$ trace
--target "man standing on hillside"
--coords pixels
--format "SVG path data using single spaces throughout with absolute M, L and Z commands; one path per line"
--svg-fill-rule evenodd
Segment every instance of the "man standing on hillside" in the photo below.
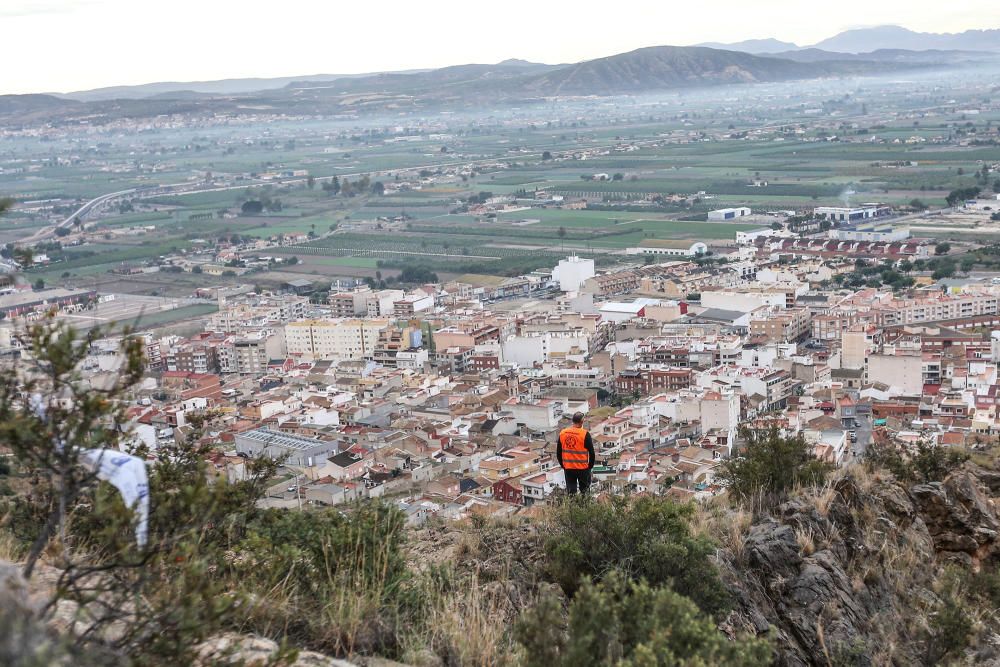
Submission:
M 581 494 L 587 495 L 591 481 L 591 471 L 595 463 L 595 451 L 590 433 L 583 426 L 584 413 L 578 412 L 572 416 L 572 426 L 562 429 L 559 435 L 557 446 L 557 459 L 563 470 L 568 494 L 572 495 L 576 494 L 578 489 Z

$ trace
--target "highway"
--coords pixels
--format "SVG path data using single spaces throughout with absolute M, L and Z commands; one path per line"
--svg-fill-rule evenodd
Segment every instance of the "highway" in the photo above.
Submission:
M 96 208 L 116 198 L 130 194 L 135 193 L 137 189 L 133 188 L 106 194 L 97 197 L 85 203 L 71 215 L 63 221 L 51 226 L 40 229 L 30 236 L 18 241 L 19 244 L 23 244 L 30 245 L 46 239 L 54 235 L 58 228 L 70 229 L 78 218 L 82 223 L 85 216 Z

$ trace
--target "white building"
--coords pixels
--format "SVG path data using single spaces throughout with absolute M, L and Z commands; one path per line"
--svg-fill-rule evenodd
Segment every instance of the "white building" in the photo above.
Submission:
M 827 232 L 828 238 L 833 240 L 850 241 L 875 242 L 893 243 L 908 240 L 911 235 L 909 227 L 902 227 L 871 231 L 846 230 L 840 229 L 836 230 L 832 229 Z
M 924 365 L 922 357 L 917 355 L 898 355 L 872 354 L 867 357 L 865 369 L 867 378 L 870 382 L 880 382 L 905 395 L 914 396 L 920 396 L 923 391 L 923 375 Z
M 420 312 L 433 308 L 434 304 L 434 297 L 430 295 L 420 294 L 413 294 L 405 296 L 401 299 L 394 302 L 394 312 L 397 317 L 407 317 Z
M 787 300 L 786 292 L 779 290 L 767 291 L 763 290 L 751 291 L 706 290 L 701 293 L 701 305 L 707 309 L 718 309 L 748 313 L 761 308 L 768 307 L 784 308 Z
M 551 469 L 532 476 L 526 476 L 521 479 L 521 483 L 524 501 L 525 505 L 530 505 L 535 502 L 543 500 L 552 494 L 556 488 L 565 489 L 565 480 L 563 471 L 560 469 Z
M 786 229 L 775 230 L 768 227 L 746 231 L 737 231 L 735 239 L 738 245 L 751 245 L 755 243 L 758 238 L 798 238 L 798 235 Z
M 878 204 L 866 204 L 860 207 L 818 207 L 814 209 L 814 216 L 834 222 L 853 222 L 888 216 L 892 214 L 891 207 Z
M 640 254 L 687 257 L 693 257 L 708 254 L 708 247 L 704 242 L 685 240 L 662 240 L 655 239 L 644 241 L 640 247 L 626 248 L 626 255 L 636 255 Z
M 378 342 L 380 332 L 389 326 L 389 321 L 382 319 L 358 319 L 330 320 L 306 320 L 285 325 L 285 338 L 288 354 L 314 360 L 360 360 L 371 357 Z
M 574 358 L 583 361 L 589 353 L 590 334 L 583 330 L 533 332 L 522 335 L 509 336 L 501 345 L 503 362 L 514 363 L 523 368 L 546 362 L 554 358 Z
M 714 391 L 708 391 L 698 403 L 700 410 L 700 418 L 703 432 L 715 429 L 719 429 L 727 431 L 733 431 L 738 427 L 740 420 L 740 395 L 734 392 L 724 394 Z
M 748 207 L 737 207 L 733 208 L 726 208 L 714 210 L 708 213 L 708 221 L 722 221 L 733 220 L 741 217 L 745 217 L 751 215 L 751 209 Z
M 502 410 L 511 415 L 516 422 L 536 431 L 548 431 L 554 429 L 558 424 L 565 410 L 565 406 L 562 401 L 550 398 L 545 398 L 535 401 L 521 401 L 516 398 L 511 398 L 504 403 Z
M 560 290 L 564 292 L 577 292 L 586 280 L 596 276 L 594 259 L 586 259 L 573 255 L 562 261 L 553 269 L 552 278 L 559 283 Z
M 366 293 L 366 310 L 368 318 L 385 317 L 389 317 L 395 315 L 395 303 L 404 299 L 406 293 L 402 290 L 387 290 Z
M 429 352 L 425 349 L 413 349 L 409 350 L 402 350 L 396 353 L 396 363 L 398 368 L 419 371 L 423 369 L 429 358 Z
M 602 321 L 608 321 L 617 323 L 627 321 L 633 319 L 647 317 L 646 309 L 659 304 L 659 300 L 653 299 L 640 298 L 630 302 L 608 302 L 603 304 L 600 308 L 600 312 Z

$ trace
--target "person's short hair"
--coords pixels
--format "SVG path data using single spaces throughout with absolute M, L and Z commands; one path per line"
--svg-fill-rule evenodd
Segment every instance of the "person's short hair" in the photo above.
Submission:
M 576 412 L 572 417 L 572 422 L 575 424 L 582 424 L 584 419 L 584 414 L 581 412 Z

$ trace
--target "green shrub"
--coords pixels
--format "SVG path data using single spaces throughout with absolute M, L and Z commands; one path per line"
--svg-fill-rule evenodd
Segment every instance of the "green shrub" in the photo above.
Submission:
M 920 440 L 912 451 L 905 451 L 893 444 L 871 444 L 865 452 L 865 464 L 871 468 L 885 468 L 903 481 L 927 483 L 937 481 L 943 481 L 950 473 L 958 468 L 969 459 L 969 454 L 963 450 L 944 446 L 934 446 Z
M 728 486 L 729 492 L 739 499 L 745 499 L 760 494 L 782 496 L 798 485 L 815 485 L 821 483 L 833 466 L 816 458 L 813 453 L 813 446 L 800 435 L 783 437 L 775 426 L 765 430 L 746 430 L 741 434 L 746 440 L 745 449 L 739 454 L 721 464 L 717 479 Z
M 929 620 L 929 626 L 925 643 L 927 664 L 941 664 L 945 659 L 956 655 L 968 646 L 973 633 L 973 622 L 971 617 L 962 601 L 949 595 L 936 610 Z
M 571 498 L 553 508 L 545 549 L 548 557 L 546 564 L 547 574 L 569 594 L 573 594 L 584 577 L 599 580 L 614 569 L 634 580 L 644 579 L 654 586 L 669 585 L 677 592 L 690 598 L 706 613 L 717 614 L 728 608 L 730 598 L 711 559 L 716 549 L 708 539 L 694 536 L 688 525 L 695 509 L 693 505 L 677 503 L 669 499 L 649 496 L 631 497 L 615 496 L 600 502 L 578 502 Z
M 616 571 L 610 572 L 600 584 L 585 581 L 569 605 L 565 620 L 558 599 L 550 593 L 542 596 L 537 605 L 525 613 L 515 629 L 516 640 L 525 648 L 525 667 L 554 667 L 586 665 L 615 665 L 619 667 L 651 667 L 657 665 L 720 665 L 749 666 L 770 664 L 771 648 L 767 640 L 752 638 L 730 641 L 716 627 L 711 617 L 701 612 L 690 600 L 666 587 L 656 589 L 645 582 L 629 582 L 627 576 Z
M 1000 608 L 1000 569 L 995 565 L 991 567 L 985 567 L 979 572 L 972 576 L 969 588 L 971 594 L 984 602 L 994 609 Z

